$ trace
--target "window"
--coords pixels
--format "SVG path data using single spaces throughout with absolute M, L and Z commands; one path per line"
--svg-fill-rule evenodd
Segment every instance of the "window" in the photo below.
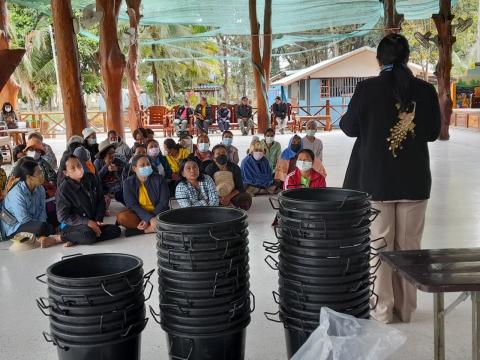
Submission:
M 304 80 L 300 80 L 299 85 L 299 100 L 305 100 L 305 95 L 306 89 L 305 84 L 306 86 L 306 81 Z
M 358 83 L 366 78 L 350 78 L 341 78 L 321 79 L 321 97 L 339 97 L 352 96 Z
M 329 97 L 331 96 L 330 91 L 330 79 L 321 79 L 320 82 L 320 97 L 322 98 Z

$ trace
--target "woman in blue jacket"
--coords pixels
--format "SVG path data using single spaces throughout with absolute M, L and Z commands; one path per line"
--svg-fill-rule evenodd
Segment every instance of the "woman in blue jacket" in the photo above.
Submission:
M 132 159 L 131 167 L 135 174 L 130 176 L 124 181 L 123 188 L 123 192 L 125 203 L 127 209 L 117 214 L 117 223 L 126 228 L 125 237 L 155 232 L 157 223 L 155 216 L 168 209 L 170 195 L 168 186 L 165 178 L 153 171 L 150 161 L 147 156 L 139 155 Z
M 62 242 L 60 236 L 50 236 L 55 233 L 53 226 L 47 222 L 47 217 L 45 203 L 46 194 L 43 187 L 44 179 L 43 173 L 38 164 L 32 157 L 25 157 L 20 160 L 16 167 L 16 175 L 19 179 L 6 195 L 3 206 L 2 227 L 4 235 L 10 238 L 20 232 L 27 232 L 36 235 L 42 246 L 47 247 Z
M 252 195 L 271 194 L 278 192 L 277 186 L 274 183 L 274 181 L 271 168 L 267 158 L 265 156 L 265 149 L 260 141 L 258 140 L 251 143 L 249 154 L 241 163 L 242 179 L 246 189 L 246 191 Z

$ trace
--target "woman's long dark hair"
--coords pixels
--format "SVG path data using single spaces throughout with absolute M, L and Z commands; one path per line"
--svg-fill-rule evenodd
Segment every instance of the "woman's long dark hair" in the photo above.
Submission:
M 28 175 L 29 176 L 33 176 L 35 171 L 36 167 L 38 167 L 38 162 L 33 159 L 34 158 L 29 157 L 25 157 L 20 159 L 17 165 L 13 175 L 17 177 L 19 177 L 20 181 L 26 181 Z
M 389 66 L 393 67 L 384 73 L 391 78 L 393 94 L 395 99 L 400 105 L 400 111 L 406 111 L 410 104 L 409 91 L 410 82 L 413 77 L 413 75 L 407 65 L 409 60 L 410 51 L 408 41 L 405 37 L 399 34 L 389 34 L 382 39 L 377 48 L 377 58 L 382 66 Z

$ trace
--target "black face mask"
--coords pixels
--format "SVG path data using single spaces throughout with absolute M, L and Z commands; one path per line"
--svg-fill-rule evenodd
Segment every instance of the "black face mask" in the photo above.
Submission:
M 225 165 L 226 164 L 228 160 L 227 155 L 219 155 L 216 159 L 217 164 L 221 165 Z
M 293 152 L 298 152 L 300 150 L 301 146 L 300 144 L 292 144 L 291 146 L 291 150 L 295 151 Z

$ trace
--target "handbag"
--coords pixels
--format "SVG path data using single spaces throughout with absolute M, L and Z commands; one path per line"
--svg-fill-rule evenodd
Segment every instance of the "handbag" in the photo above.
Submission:
M 5 223 L 9 225 L 14 225 L 17 223 L 17 219 L 6 209 L 2 206 L 2 209 L 0 213 L 0 220 Z

